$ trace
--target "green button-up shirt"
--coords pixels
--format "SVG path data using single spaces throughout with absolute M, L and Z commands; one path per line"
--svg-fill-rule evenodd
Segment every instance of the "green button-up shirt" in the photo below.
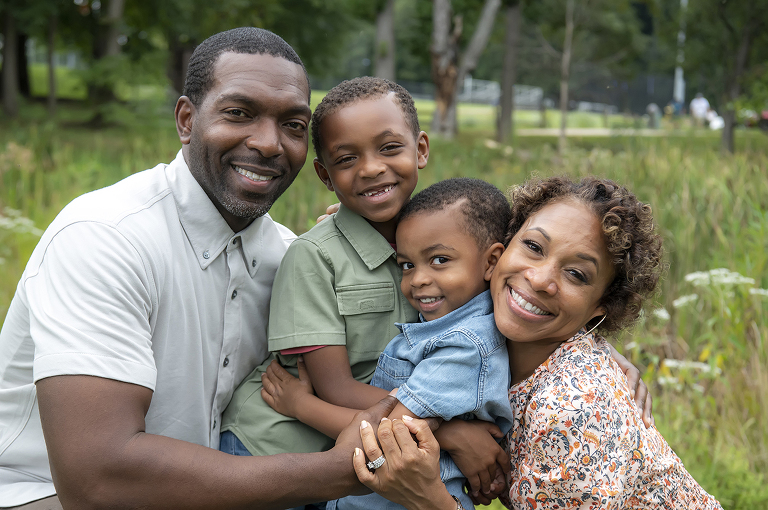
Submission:
M 366 384 L 371 379 L 379 356 L 391 339 L 399 333 L 394 322 L 415 322 L 419 316 L 400 291 L 401 270 L 397 264 L 394 249 L 367 221 L 342 205 L 339 212 L 319 224 L 292 243 L 283 259 L 276 275 L 271 297 L 268 335 L 270 351 L 317 345 L 344 345 L 348 351 L 353 378 Z M 261 377 L 272 357 L 247 378 L 236 391 L 224 417 L 223 430 L 232 430 L 252 453 L 262 455 L 285 452 L 317 451 L 333 445 L 328 438 L 301 424 L 276 413 L 261 399 Z M 283 366 L 296 367 L 297 355 L 275 355 Z

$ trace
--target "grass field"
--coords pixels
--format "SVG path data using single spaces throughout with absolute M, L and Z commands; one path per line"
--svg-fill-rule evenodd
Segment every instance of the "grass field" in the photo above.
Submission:
M 459 111 L 462 133 L 455 141 L 432 140 L 429 166 L 420 173 L 420 188 L 450 176 L 480 177 L 504 189 L 533 175 L 569 174 L 576 177 L 591 174 L 612 178 L 633 189 L 640 198 L 651 203 L 665 241 L 667 269 L 659 295 L 638 326 L 615 341 L 618 347 L 642 370 L 654 396 L 654 413 L 658 427 L 698 481 L 728 509 L 768 508 L 768 315 L 768 138 L 757 132 L 738 131 L 736 156 L 720 155 L 718 134 L 653 138 L 614 137 L 569 139 L 569 152 L 558 158 L 555 138 L 520 138 L 510 145 L 491 144 L 493 109 L 469 105 Z M 0 129 L 0 319 L 4 317 L 19 277 L 40 233 L 68 201 L 84 192 L 110 184 L 137 171 L 171 160 L 179 148 L 169 105 L 158 102 L 151 107 L 126 104 L 121 126 L 88 132 L 72 122 L 88 118 L 88 111 L 62 104 L 58 123 L 48 122 L 42 104 L 25 105 L 25 114 L 32 122 L 4 122 Z M 309 159 L 298 179 L 273 208 L 271 215 L 299 233 L 305 231 L 335 197 L 318 182 Z M 572 123 L 604 127 L 603 117 L 577 113 Z M 518 112 L 517 126 L 538 126 L 538 112 Z M 418 102 L 423 127 L 427 127 L 432 104 Z M 556 116 L 550 112 L 548 124 L 554 127 Z M 322 94 L 314 93 L 313 104 Z

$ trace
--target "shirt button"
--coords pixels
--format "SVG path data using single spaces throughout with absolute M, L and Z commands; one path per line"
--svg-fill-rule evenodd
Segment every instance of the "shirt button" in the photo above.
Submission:
M 226 358 L 223 361 L 223 367 L 227 367 L 229 363 L 229 361 L 228 357 L 224 357 Z
M 253 259 L 252 262 L 252 267 L 256 267 L 256 263 L 257 263 L 255 259 Z
M 209 259 L 210 257 L 209 250 L 208 252 L 207 250 L 203 252 L 203 258 L 205 259 Z
M 237 239 L 236 237 L 235 239 L 233 239 L 232 243 L 233 245 L 237 245 L 238 240 Z
M 215 418 L 213 422 L 213 427 L 211 428 L 215 429 L 216 427 L 216 420 Z
M 234 290 L 231 296 L 232 299 L 235 299 L 236 298 L 238 293 L 237 290 Z

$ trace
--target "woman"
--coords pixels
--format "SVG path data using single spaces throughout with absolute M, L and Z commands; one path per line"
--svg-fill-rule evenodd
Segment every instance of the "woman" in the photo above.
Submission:
M 512 467 L 508 492 L 502 500 L 509 508 L 722 508 L 692 478 L 655 428 L 646 429 L 623 376 L 610 355 L 608 344 L 592 331 L 615 332 L 632 323 L 639 315 L 642 302 L 655 290 L 661 267 L 661 239 L 655 232 L 650 207 L 611 181 L 591 178 L 575 183 L 566 178 L 553 178 L 542 181 L 530 181 L 512 191 L 513 216 L 508 233 L 509 244 L 493 274 L 491 284 L 496 325 L 507 338 L 513 382 L 509 394 L 516 420 L 507 438 Z M 363 483 L 409 508 L 457 508 L 446 497 L 442 484 L 420 474 L 431 461 L 430 433 L 421 427 L 418 447 L 402 432 L 415 423 L 397 421 L 381 425 L 379 435 L 387 462 L 378 471 L 366 471 L 362 455 L 355 455 L 356 472 Z M 423 480 L 421 495 L 404 502 L 399 489 L 400 480 Z M 380 452 L 369 429 L 362 432 L 367 457 L 377 458 Z

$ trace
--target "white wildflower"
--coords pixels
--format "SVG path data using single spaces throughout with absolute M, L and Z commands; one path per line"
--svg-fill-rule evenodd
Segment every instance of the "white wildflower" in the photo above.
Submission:
M 682 384 L 678 378 L 674 377 L 662 376 L 657 377 L 657 382 L 662 386 L 668 386 L 673 388 L 677 390 L 682 390 Z
M 633 341 L 625 345 L 625 349 L 629 350 L 633 349 L 638 348 L 638 346 L 637 342 Z
M 22 216 L 20 211 L 7 207 L 5 207 L 0 213 L 0 229 L 22 234 L 31 234 L 39 237 L 42 235 L 43 231 L 35 227 L 34 222 L 30 219 Z
M 755 281 L 753 278 L 746 277 L 736 272 L 731 271 L 725 268 L 719 268 L 704 272 L 694 272 L 689 274 L 684 277 L 685 281 L 689 282 L 698 287 L 711 284 L 722 285 L 738 285 L 743 284 L 754 285 Z
M 673 301 L 673 308 L 679 308 L 689 303 L 694 302 L 698 299 L 698 294 L 690 294 L 688 295 L 682 296 L 678 298 Z
M 653 315 L 657 318 L 663 321 L 667 321 L 670 319 L 670 315 L 668 311 L 663 308 L 659 308 L 652 311 Z
M 719 374 L 722 372 L 720 368 L 716 367 L 712 367 L 708 364 L 702 362 L 667 358 L 663 360 L 662 365 L 670 369 L 674 368 L 700 371 L 704 373 L 708 373 L 712 372 L 715 374 Z
M 767 297 L 768 297 L 768 289 L 758 288 L 752 288 L 748 290 L 751 295 L 753 295 Z

